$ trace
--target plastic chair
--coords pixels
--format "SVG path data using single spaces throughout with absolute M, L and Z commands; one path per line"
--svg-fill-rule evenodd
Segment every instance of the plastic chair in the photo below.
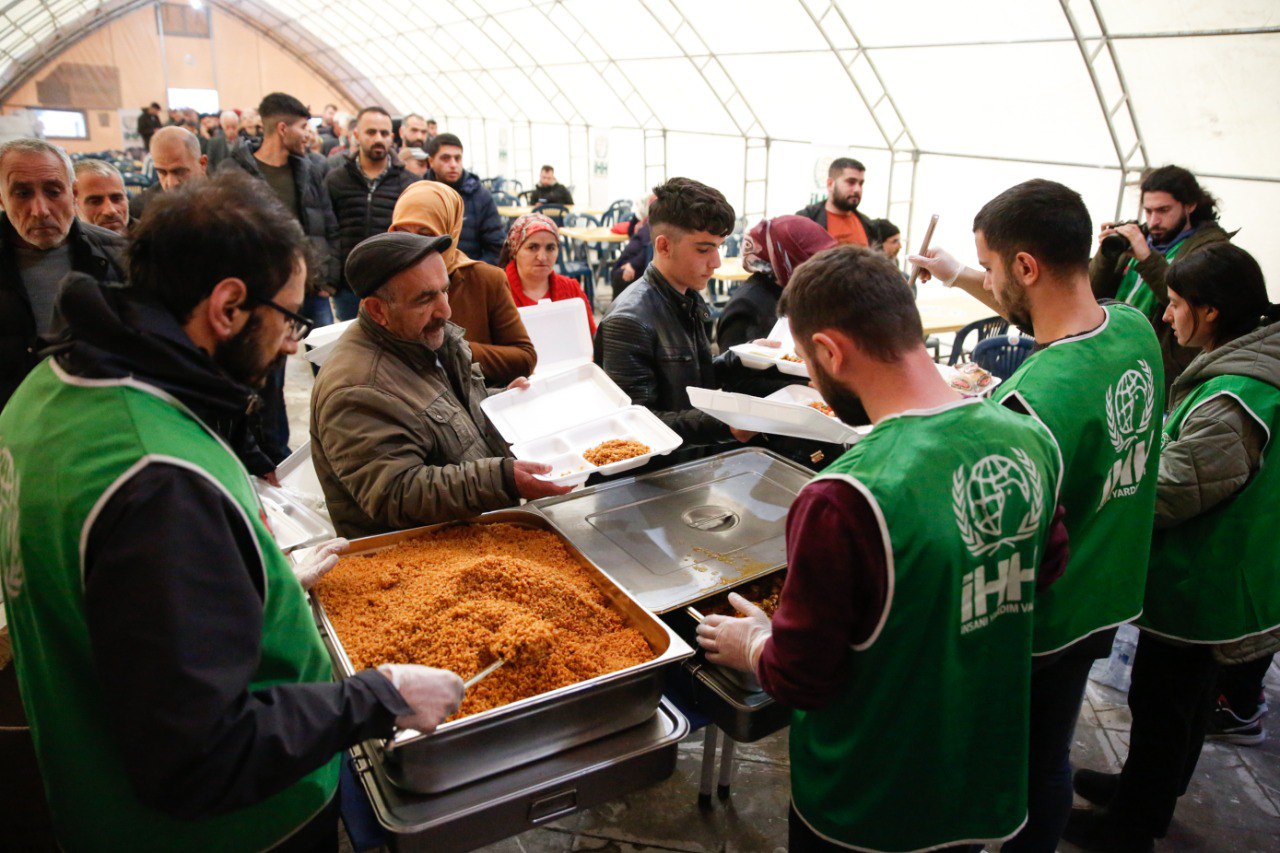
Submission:
M 558 224 L 562 226 L 570 223 L 568 220 L 572 213 L 569 208 L 562 204 L 548 203 L 534 206 L 532 211 L 546 215 Z
M 507 206 L 518 206 L 518 201 L 516 197 L 501 190 L 491 192 L 496 206 L 502 207 Z
M 559 274 L 578 280 L 590 302 L 594 305 L 594 273 L 588 259 L 587 244 L 569 238 L 561 233 L 559 240 L 560 246 L 556 264 Z M 566 224 L 572 225 L 578 218 L 566 211 Z M 561 204 L 553 206 L 565 210 Z
M 631 215 L 632 211 L 632 201 L 623 199 L 613 202 L 602 215 L 600 219 L 602 225 L 611 226 Z
M 1034 339 L 1021 335 L 1014 336 L 1002 334 L 992 336 L 979 341 L 975 346 L 972 353 L 972 361 L 1002 380 L 1007 380 L 1031 353 L 1035 345 Z
M 948 364 L 954 367 L 965 353 L 964 345 L 970 334 L 977 333 L 975 344 L 993 336 L 1006 333 L 1009 327 L 1008 323 L 1003 317 L 993 316 L 967 325 L 955 333 L 949 357 Z

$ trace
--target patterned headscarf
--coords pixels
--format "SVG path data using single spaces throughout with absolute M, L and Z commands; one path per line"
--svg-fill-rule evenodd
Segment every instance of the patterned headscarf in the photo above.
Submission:
M 811 220 L 795 215 L 785 215 L 761 221 L 746 234 L 742 249 L 744 270 L 771 275 L 784 289 L 796 267 L 819 252 L 838 245 L 834 238 L 823 228 Z
M 451 234 L 453 241 L 452 246 L 441 254 L 450 275 L 458 268 L 478 263 L 456 248 L 461 232 L 464 210 L 464 201 L 457 192 L 440 182 L 423 180 L 410 184 L 400 195 L 395 205 L 390 231 L 416 231 L 421 227 L 436 235 Z
M 527 238 L 540 231 L 548 231 L 559 240 L 558 227 L 554 221 L 544 214 L 536 212 L 531 212 L 517 218 L 511 226 L 506 239 L 507 255 L 513 258 L 523 243 Z

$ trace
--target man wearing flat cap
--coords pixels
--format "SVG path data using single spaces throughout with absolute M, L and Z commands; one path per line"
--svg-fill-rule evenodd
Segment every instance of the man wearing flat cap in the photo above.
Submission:
M 534 476 L 550 472 L 550 466 L 510 458 L 507 446 L 479 407 L 488 392 L 460 327 L 449 322 L 448 274 L 440 253 L 450 245 L 450 236 L 427 237 L 404 232 L 379 234 L 356 245 L 345 264 L 346 279 L 361 301 L 357 320 L 342 336 L 318 376 L 313 391 L 311 411 L 312 456 L 338 534 L 349 538 L 465 518 L 530 499 L 568 491 Z

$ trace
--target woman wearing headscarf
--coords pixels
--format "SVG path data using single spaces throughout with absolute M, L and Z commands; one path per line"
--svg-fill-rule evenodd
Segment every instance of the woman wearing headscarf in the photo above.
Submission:
M 1220 659 L 1241 662 L 1270 658 L 1280 642 L 1280 552 L 1274 541 L 1280 518 L 1280 469 L 1267 458 L 1280 426 L 1280 306 L 1271 305 L 1257 260 L 1232 243 L 1208 245 L 1168 268 L 1165 280 L 1169 298 L 1163 320 L 1171 326 L 1178 345 L 1201 351 L 1172 385 L 1159 460 L 1155 529 L 1129 700 L 1132 719 L 1129 754 L 1119 775 L 1080 769 L 1074 777 L 1074 790 L 1099 808 L 1073 810 L 1064 838 L 1087 850 L 1150 849 L 1153 839 L 1163 837 L 1192 777 L 1218 692 L 1216 681 Z
M 470 258 L 456 247 L 461 231 L 464 207 L 461 195 L 444 184 L 433 181 L 418 181 L 406 188 L 395 204 L 390 231 L 403 231 L 429 236 L 451 235 L 454 243 L 441 254 L 448 270 L 450 283 L 449 298 L 453 322 L 461 327 L 488 385 L 504 387 L 514 379 L 531 375 L 536 362 L 535 350 L 516 309 L 506 278 L 501 269 Z
M 513 223 L 499 255 L 499 263 L 504 269 L 514 303 L 518 308 L 532 306 L 543 300 L 559 301 L 580 298 L 586 305 L 588 326 L 593 336 L 596 327 L 591 304 L 578 282 L 554 271 L 559 249 L 559 233 L 557 224 L 545 214 L 534 212 L 519 217 Z

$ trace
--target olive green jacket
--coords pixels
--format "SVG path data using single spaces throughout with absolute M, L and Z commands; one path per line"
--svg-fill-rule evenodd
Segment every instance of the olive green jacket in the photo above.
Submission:
M 488 392 L 460 326 L 447 324 L 444 344 L 435 352 L 422 343 L 400 339 L 372 321 L 362 309 L 358 320 L 345 332 L 318 375 L 313 389 L 311 412 L 312 459 L 337 533 L 350 538 L 470 517 L 519 503 L 508 447 L 479 407 Z

